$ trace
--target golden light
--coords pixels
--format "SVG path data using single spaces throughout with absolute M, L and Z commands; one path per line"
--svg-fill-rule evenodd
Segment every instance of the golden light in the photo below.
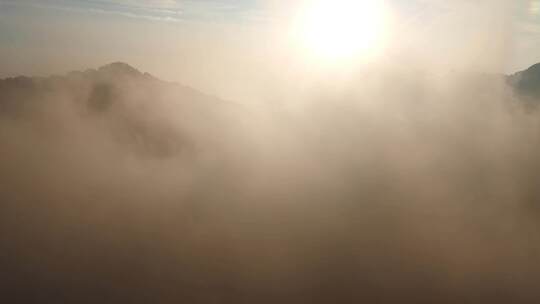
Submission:
M 382 48 L 387 24 L 386 8 L 381 0 L 314 0 L 306 3 L 296 18 L 294 28 L 294 35 L 301 43 L 306 52 L 320 60 L 324 60 L 328 62 L 347 61 L 370 57 L 376 53 Z

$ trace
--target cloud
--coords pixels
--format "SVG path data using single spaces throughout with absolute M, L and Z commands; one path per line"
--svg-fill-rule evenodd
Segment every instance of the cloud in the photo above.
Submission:
M 159 81 L 122 64 L 46 78 L 17 78 L 0 81 L 0 270 L 7 279 L 0 288 L 7 302 L 31 302 L 96 303 L 498 303 L 539 303 L 540 255 L 539 215 L 540 189 L 540 118 L 538 110 L 525 108 L 500 76 L 442 70 L 430 65 L 426 57 L 385 57 L 386 63 L 363 65 L 344 75 L 309 66 L 306 73 L 293 74 L 294 64 L 273 58 L 274 45 L 256 58 L 276 68 L 276 78 L 291 87 L 280 88 L 260 65 L 252 64 L 245 52 L 236 52 L 226 66 L 215 55 L 228 53 L 221 40 L 194 48 L 201 57 L 179 55 L 177 35 L 161 31 L 169 25 L 126 22 L 111 36 L 114 26 L 73 17 L 74 22 L 31 32 L 49 42 L 62 29 L 74 30 L 55 51 L 63 63 L 100 50 L 98 41 L 104 44 L 107 56 L 128 57 L 133 50 L 171 70 L 182 70 L 193 79 L 198 71 L 206 81 L 237 86 L 261 102 L 243 106 L 213 98 L 186 87 Z M 451 46 L 436 54 L 442 62 L 466 66 L 505 49 L 505 45 L 485 43 L 502 33 L 472 10 L 466 18 L 450 14 L 447 27 L 438 26 L 421 47 L 432 52 L 437 43 L 452 40 Z M 180 11 L 180 18 L 240 13 L 242 5 L 225 5 L 207 12 L 204 0 L 187 7 L 168 1 L 147 9 L 144 1 L 86 1 L 86 6 L 68 1 L 34 2 L 30 4 L 139 18 Z M 32 56 L 15 55 L 33 65 L 45 60 L 40 39 Z M 212 71 L 172 64 L 169 58 L 213 65 Z M 232 30 L 235 40 L 250 44 L 265 43 L 258 34 L 252 41 Z M 157 49 L 174 55 L 170 57 L 146 51 Z M 131 42 L 130 34 L 142 38 L 139 44 Z M 124 48 L 112 52 L 111 44 L 119 44 Z M 70 44 L 82 44 L 70 54 Z M 38 28 L 48 23 L 37 17 Z M 473 31 L 475 35 L 465 38 L 461 33 Z M 480 49 L 481 58 L 467 46 Z M 92 39 L 88 26 L 99 39 Z
M 418 63 L 373 67 L 357 75 L 337 90 L 332 82 L 306 87 L 303 98 L 283 100 L 299 107 L 243 106 L 210 97 L 185 86 L 165 83 L 121 63 L 60 77 L 7 79 L 0 82 L 0 217 L 0 239 L 5 248 L 0 253 L 0 266 L 10 279 L 5 282 L 3 295 L 38 301 L 54 294 L 67 302 L 122 303 L 134 298 L 163 303 L 214 303 L 217 298 L 226 303 L 313 303 L 373 302 L 434 303 L 461 303 L 473 298 L 479 303 L 509 303 L 515 296 L 538 300 L 539 265 L 538 205 L 540 176 L 538 112 L 526 113 L 498 76 L 451 74 L 438 78 L 426 71 L 418 72 Z M 490 290 L 498 290 L 495 300 Z
M 244 20 L 257 19 L 257 16 L 253 17 L 250 13 L 254 8 L 252 5 L 232 4 L 226 1 L 193 1 L 189 0 L 183 1 L 164 0 L 156 1 L 122 0 L 108 0 L 71 1 L 59 0 L 40 1 L 28 0 L 18 1 L 8 0 L 3 4 L 32 6 L 41 8 L 58 9 L 76 12 L 85 12 L 118 15 L 123 17 L 144 19 L 148 20 L 172 22 L 187 21 L 208 21 L 217 22 L 231 20 Z
M 124 17 L 143 19 L 157 21 L 172 21 L 176 22 L 181 21 L 182 10 L 179 6 L 174 6 L 165 2 L 161 2 L 156 5 L 144 5 L 138 1 L 71 1 L 53 0 L 51 1 L 11 1 L 5 2 L 5 4 L 16 5 L 22 5 L 35 7 L 43 9 L 54 9 L 75 12 L 85 12 L 116 15 Z

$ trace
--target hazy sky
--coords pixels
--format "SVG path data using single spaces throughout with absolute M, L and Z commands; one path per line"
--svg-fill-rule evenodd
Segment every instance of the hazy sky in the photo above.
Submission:
M 90 303 L 284 303 L 540 303 L 540 102 L 535 77 L 516 77 L 508 81 L 478 72 L 515 72 L 540 61 L 540 1 L 515 0 L 0 0 L 0 76 L 63 74 L 121 61 L 164 80 L 176 81 L 199 89 L 203 94 L 179 85 L 169 85 L 132 73 L 118 73 L 126 66 L 117 64 L 93 73 L 71 74 L 46 81 L 0 80 L 0 293 L 7 303 Z M 355 9 L 360 1 L 378 2 L 362 13 Z
M 302 63 L 299 54 L 292 55 L 288 33 L 288 23 L 298 1 L 255 0 L 0 0 L 0 77 L 19 75 L 45 75 L 98 66 L 114 61 L 124 61 L 164 79 L 182 82 L 230 98 L 243 98 L 260 92 L 247 92 L 245 81 L 280 87 L 278 79 L 284 79 L 283 75 L 309 70 L 309 64 Z M 513 72 L 540 61 L 540 0 L 476 0 L 472 1 L 412 0 L 387 0 L 395 20 L 391 51 L 386 54 L 385 62 L 407 54 L 452 69 L 461 69 L 463 65 L 479 70 L 493 72 Z M 257 85 L 250 85 L 250 90 L 257 90 Z

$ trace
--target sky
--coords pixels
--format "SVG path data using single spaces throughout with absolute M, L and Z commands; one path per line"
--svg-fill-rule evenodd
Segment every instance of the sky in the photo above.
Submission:
M 248 0 L 0 0 L 0 76 L 63 74 L 68 71 L 97 67 L 113 61 L 123 61 L 166 80 L 181 82 L 226 98 L 242 99 L 261 94 L 261 89 L 277 92 L 300 74 L 312 73 L 312 64 L 291 47 L 290 23 L 291 17 L 302 1 Z M 454 1 L 430 0 L 386 0 L 395 22 L 391 48 L 385 55 L 384 62 L 409 60 L 413 57 L 438 69 L 457 70 L 467 67 L 476 71 L 512 73 L 540 61 L 540 0 L 503 1 L 499 0 L 460 0 Z

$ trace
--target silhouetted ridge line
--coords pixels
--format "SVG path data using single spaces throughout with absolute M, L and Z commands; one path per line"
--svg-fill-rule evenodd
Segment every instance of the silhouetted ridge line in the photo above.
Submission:
M 98 68 L 98 72 L 103 72 L 107 73 L 120 74 L 136 76 L 141 76 L 142 74 L 140 71 L 126 63 L 122 62 L 114 62 L 109 64 L 108 64 Z
M 537 63 L 522 71 L 517 72 L 511 75 L 507 76 L 507 83 L 512 86 L 515 91 L 518 95 L 527 99 L 536 99 L 540 98 L 540 63 Z

